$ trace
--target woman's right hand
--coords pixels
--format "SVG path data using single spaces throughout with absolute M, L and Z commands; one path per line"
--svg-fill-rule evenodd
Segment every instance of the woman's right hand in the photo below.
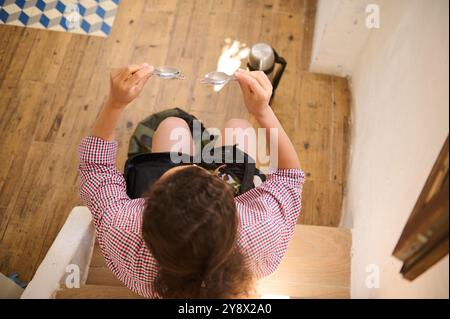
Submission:
M 270 81 L 264 72 L 260 71 L 256 71 L 250 72 L 240 69 L 238 69 L 235 74 L 236 79 L 240 85 L 243 95 L 245 104 L 249 112 L 254 116 L 258 118 L 264 115 L 269 108 L 270 110 L 269 103 L 272 93 L 272 85 Z

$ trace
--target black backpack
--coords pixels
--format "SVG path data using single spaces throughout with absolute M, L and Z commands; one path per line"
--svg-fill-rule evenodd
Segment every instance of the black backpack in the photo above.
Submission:
M 128 196 L 133 199 L 142 197 L 145 192 L 149 189 L 150 185 L 158 179 L 166 170 L 179 165 L 171 161 L 167 153 L 151 153 L 152 140 L 153 134 L 159 124 L 167 117 L 172 116 L 182 118 L 189 125 L 192 135 L 193 129 L 193 124 L 196 117 L 178 108 L 173 108 L 152 115 L 141 121 L 133 134 L 129 145 L 128 158 L 125 164 L 124 171 L 126 182 Z M 249 156 L 234 145 L 235 146 L 222 146 L 222 158 L 210 163 L 201 162 L 196 164 L 209 170 L 213 170 L 225 164 L 227 165 L 220 170 L 232 177 L 234 181 L 237 181 L 237 187 L 235 187 L 235 196 L 238 196 L 255 187 L 254 182 L 255 175 L 263 182 L 267 178 L 264 174 L 256 168 L 255 163 Z M 209 134 L 204 126 L 200 121 L 202 137 L 209 137 L 201 141 L 201 148 L 214 139 L 214 135 Z M 193 162 L 193 157 L 186 155 L 182 159 L 184 163 Z M 243 158 L 243 163 L 234 163 L 229 160 L 235 158 Z M 206 130 L 207 134 L 203 134 Z

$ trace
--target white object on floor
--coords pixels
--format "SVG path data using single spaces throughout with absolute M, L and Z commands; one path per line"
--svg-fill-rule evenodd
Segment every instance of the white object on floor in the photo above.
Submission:
M 54 297 L 61 284 L 65 284 L 66 277 L 70 274 L 74 273 L 79 274 L 79 282 L 73 284 L 77 285 L 75 286 L 84 284 L 87 277 L 95 239 L 95 232 L 91 214 L 87 207 L 75 207 L 68 217 L 65 223 L 36 272 L 33 278 L 20 298 L 25 299 L 49 299 Z
M 23 293 L 23 289 L 12 280 L 4 275 L 4 274 L 0 273 L 0 299 L 19 299 L 22 293 Z

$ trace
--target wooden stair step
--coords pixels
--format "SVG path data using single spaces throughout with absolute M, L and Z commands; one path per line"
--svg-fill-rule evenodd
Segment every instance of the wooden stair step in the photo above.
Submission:
M 136 294 L 125 287 L 112 286 L 98 285 L 83 285 L 79 288 L 74 288 L 70 289 L 66 288 L 61 290 L 56 293 L 56 299 L 142 299 L 142 297 Z
M 88 276 L 85 284 L 92 285 L 117 286 L 125 287 L 123 283 L 117 279 L 117 278 L 111 271 L 107 266 L 97 241 L 96 240 L 94 247 L 93 254 L 91 260 Z
M 117 278 L 111 271 L 109 268 L 105 267 L 90 267 L 88 277 L 86 281 L 86 284 L 91 285 L 95 285 L 116 286 L 124 286 L 124 284 L 120 281 Z
M 304 225 L 298 224 L 296 228 L 286 254 L 276 272 L 270 276 L 261 280 L 258 284 L 258 290 L 261 294 L 270 295 L 282 295 L 294 298 L 350 298 L 351 243 L 351 232 L 346 229 L 331 227 Z M 96 294 L 100 298 L 121 298 L 122 289 L 134 295 L 130 290 L 123 285 L 107 267 L 99 247 L 96 242 L 87 281 L 85 287 L 94 287 L 87 291 L 90 295 L 83 298 L 95 298 Z M 97 290 L 99 286 L 113 290 L 107 293 L 103 291 L 104 296 Z M 77 292 L 65 292 L 69 299 L 72 293 L 76 297 L 84 293 L 83 291 Z
M 103 256 L 98 242 L 96 238 L 95 242 L 92 256 L 91 258 L 90 267 L 107 267 L 106 262 Z
M 285 295 L 297 298 L 350 298 L 351 246 L 351 232 L 346 229 L 331 227 L 304 225 L 297 225 L 292 240 L 289 245 L 287 252 L 276 272 L 270 276 L 260 281 L 258 289 L 262 294 Z

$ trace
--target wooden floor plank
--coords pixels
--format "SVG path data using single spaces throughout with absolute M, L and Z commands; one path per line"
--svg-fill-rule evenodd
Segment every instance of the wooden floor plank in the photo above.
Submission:
M 6 73 L 2 73 L 3 82 L 12 83 L 18 83 L 22 76 L 24 70 L 28 65 L 29 60 L 33 54 L 39 33 L 39 30 L 33 29 L 25 28 L 24 32 L 20 34 L 19 39 L 20 42 L 13 54 L 13 58 L 10 62 L 6 71 Z
M 315 19 L 317 7 L 317 0 L 306 0 L 304 6 L 304 11 L 305 17 L 303 21 L 302 29 L 304 30 L 302 42 L 303 48 L 301 51 L 300 69 L 304 71 L 308 71 L 311 59 L 312 53 L 313 39 L 315 24 Z
M 20 40 L 25 29 L 16 27 L 10 27 L 6 29 L 9 32 L 0 32 L 0 43 L 2 44 L 0 47 L 0 86 L 3 81 L 3 79 L 7 74 L 7 70 L 11 64 L 11 61 L 14 57 L 20 44 Z
M 25 172 L 23 169 L 24 162 L 30 148 L 35 129 L 39 124 L 37 120 L 41 111 L 39 107 L 42 96 L 42 92 L 45 91 L 46 85 L 40 82 L 24 81 L 19 84 L 14 96 L 8 105 L 9 111 L 2 119 L 2 136 L 0 141 L 2 165 L 9 170 L 2 174 L 7 181 L 3 186 L 0 193 L 0 206 L 9 206 L 10 202 L 17 195 L 18 185 L 23 180 Z M 27 173 L 35 174 L 32 171 Z

